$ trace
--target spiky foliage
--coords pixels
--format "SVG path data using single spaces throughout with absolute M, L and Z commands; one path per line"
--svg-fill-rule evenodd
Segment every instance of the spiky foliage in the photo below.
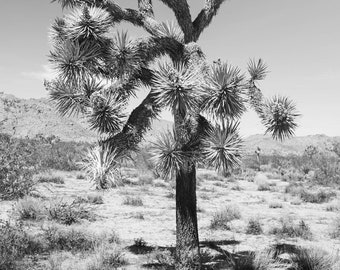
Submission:
M 156 101 L 162 106 L 170 108 L 174 115 L 178 113 L 184 117 L 189 112 L 196 112 L 201 101 L 202 95 L 201 85 L 202 81 L 200 70 L 193 67 L 188 67 L 182 63 L 160 63 L 158 68 L 155 73 L 153 81 L 154 87 L 153 92 L 156 96 Z
M 256 61 L 255 59 L 251 59 L 248 64 L 248 71 L 251 77 L 252 82 L 253 81 L 264 80 L 268 72 L 267 70 L 268 68 L 264 61 L 261 59 L 260 59 Z
M 124 107 L 124 103 L 120 102 L 113 94 L 109 93 L 103 94 L 97 93 L 92 95 L 90 99 L 92 111 L 88 117 L 91 128 L 97 130 L 101 133 L 115 133 L 120 130 L 124 121 L 124 115 L 122 112 Z
M 300 114 L 297 113 L 295 104 L 290 100 L 285 97 L 277 96 L 268 101 L 264 104 L 262 119 L 263 117 L 263 124 L 267 127 L 266 133 L 271 133 L 273 138 L 282 140 L 285 138 L 292 136 L 297 125 L 295 121 L 296 117 Z
M 170 21 L 164 22 L 163 22 L 157 26 L 156 32 L 157 36 L 164 37 L 168 37 L 173 38 L 179 42 L 183 43 L 184 41 L 184 36 L 182 31 L 175 22 Z
M 55 67 L 58 72 L 59 78 L 63 81 L 71 82 L 76 85 L 81 83 L 79 82 L 84 78 L 88 78 L 92 76 L 97 73 L 96 68 L 99 65 L 100 47 L 98 44 L 93 44 L 74 42 L 66 41 L 63 43 L 57 43 L 50 55 L 50 61 Z
M 93 39 L 99 42 L 104 36 L 104 35 L 109 29 L 111 25 L 111 21 L 110 14 L 104 10 L 95 7 L 91 7 L 83 6 L 84 7 L 75 8 L 71 14 L 67 18 L 68 31 L 67 31 L 69 39 L 76 40 Z
M 236 264 L 234 268 L 236 270 L 263 270 L 286 269 L 287 265 L 283 263 L 277 258 L 276 259 L 274 255 L 274 251 L 270 250 L 258 250 L 260 251 L 253 252 L 250 254 L 244 257 L 240 257 L 236 262 Z
M 170 178 L 176 175 L 176 174 L 185 163 L 191 161 L 190 153 L 183 151 L 180 146 L 176 140 L 173 132 L 169 131 L 161 134 L 156 141 L 152 143 L 152 151 L 153 161 L 155 164 L 156 169 L 162 176 L 166 178 Z
M 118 171 L 119 161 L 126 156 L 120 152 L 109 147 L 104 145 L 98 146 L 89 149 L 83 160 L 80 165 L 85 172 L 89 179 L 93 182 L 97 189 L 106 189 L 120 184 L 118 175 Z
M 292 269 L 307 270 L 336 270 L 335 266 L 336 262 L 334 258 L 334 256 L 332 256 L 324 251 L 317 249 L 309 249 L 301 248 L 294 252 L 296 253 L 291 255 L 292 257 L 293 264 L 294 268 Z
M 202 148 L 203 159 L 211 166 L 220 171 L 223 175 L 227 175 L 228 171 L 233 168 L 239 165 L 241 161 L 240 158 L 241 158 L 240 149 L 242 144 L 242 140 L 239 135 L 238 131 L 239 123 L 237 122 L 233 123 L 232 121 L 225 123 L 223 120 L 222 123 L 215 126 L 216 127 L 211 128 L 207 135 L 203 141 L 203 150 Z
M 107 58 L 107 64 L 109 68 L 111 76 L 121 78 L 129 76 L 133 72 L 140 67 L 140 62 L 142 61 L 139 55 L 137 48 L 133 42 L 129 38 L 126 31 L 121 33 L 117 32 L 117 33 L 109 47 L 109 58 Z
M 240 69 L 232 66 L 226 63 L 218 63 L 213 66 L 211 72 L 208 77 L 207 81 L 206 92 L 206 97 L 203 103 L 203 109 L 212 115 L 220 117 L 221 119 L 226 118 L 239 118 L 245 110 L 245 101 L 242 96 L 244 87 L 244 75 L 242 75 Z

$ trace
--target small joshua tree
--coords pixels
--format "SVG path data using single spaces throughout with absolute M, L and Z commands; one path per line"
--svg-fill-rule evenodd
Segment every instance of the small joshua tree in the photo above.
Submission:
M 46 85 L 52 99 L 56 101 L 58 110 L 64 115 L 73 114 L 81 114 L 88 119 L 91 128 L 96 130 L 102 135 L 101 145 L 107 145 L 116 156 L 134 150 L 159 113 L 164 108 L 170 108 L 174 117 L 174 129 L 172 133 L 163 136 L 156 144 L 157 168 L 165 175 L 173 174 L 176 179 L 176 222 L 177 226 L 176 247 L 176 269 L 200 269 L 199 240 L 197 226 L 196 191 L 196 166 L 198 162 L 207 162 L 223 173 L 227 173 L 230 167 L 239 164 L 239 149 L 241 141 L 237 133 L 237 121 L 246 109 L 246 103 L 254 108 L 273 137 L 281 139 L 292 135 L 296 125 L 294 121 L 296 114 L 294 105 L 287 98 L 277 97 L 271 100 L 264 100 L 256 82 L 265 79 L 266 67 L 262 60 L 251 60 L 248 67 L 248 78 L 239 69 L 219 60 L 210 67 L 206 62 L 202 51 L 196 42 L 204 30 L 211 22 L 224 0 L 206 0 L 205 5 L 196 19 L 192 20 L 189 6 L 186 0 L 160 0 L 174 12 L 177 24 L 160 23 L 155 20 L 153 9 L 152 0 L 136 0 L 136 9 L 124 9 L 111 0 L 53 0 L 60 2 L 64 8 L 73 10 L 63 18 L 57 18 L 51 30 L 52 49 L 50 58 L 59 75 Z M 136 40 L 129 40 L 126 34 L 111 35 L 111 31 L 122 20 L 144 29 L 150 35 Z M 128 116 L 125 109 L 130 99 L 140 87 L 149 90 L 146 98 Z M 169 61 L 162 61 L 155 65 L 163 55 L 168 55 Z

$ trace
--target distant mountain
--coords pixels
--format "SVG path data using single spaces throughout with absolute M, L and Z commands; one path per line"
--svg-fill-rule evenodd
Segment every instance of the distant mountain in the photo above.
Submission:
M 13 96 L 0 92 L 0 132 L 11 134 L 19 137 L 23 137 L 27 136 L 31 138 L 38 134 L 49 135 L 55 135 L 66 141 L 95 141 L 98 135 L 89 129 L 86 120 L 76 117 L 63 117 L 57 112 L 53 103 L 47 99 L 20 99 Z M 325 135 L 312 135 L 300 137 L 294 137 L 288 140 L 281 142 L 274 140 L 269 136 L 261 135 L 253 135 L 244 139 L 244 151 L 247 153 L 253 153 L 257 147 L 261 148 L 263 154 L 271 154 L 275 152 L 282 154 L 301 154 L 308 145 L 314 145 L 321 149 L 325 149 L 332 141 L 336 140 L 340 141 L 340 137 L 329 137 Z M 153 141 L 160 133 L 172 128 L 172 122 L 164 120 L 155 120 L 150 131 L 146 134 L 144 144 Z
M 323 150 L 330 146 L 333 141 L 340 141 L 340 137 L 331 137 L 324 135 L 318 135 L 298 136 L 287 139 L 281 142 L 273 139 L 268 135 L 253 135 L 244 139 L 244 148 L 246 153 L 254 153 L 257 147 L 260 147 L 262 154 L 272 154 L 276 152 L 282 155 L 293 154 L 301 154 L 305 150 L 307 146 L 312 145 L 317 147 L 318 149 Z
M 0 132 L 10 134 L 19 137 L 27 137 L 31 138 L 38 134 L 42 134 L 46 136 L 50 135 L 54 135 L 65 141 L 95 141 L 97 137 L 97 133 L 89 129 L 87 122 L 83 118 L 77 117 L 63 117 L 57 112 L 54 104 L 47 99 L 22 99 L 0 92 Z M 155 120 L 152 128 L 147 134 L 145 138 L 146 141 L 154 139 L 159 133 L 171 128 L 172 126 L 172 122 L 164 120 Z
M 63 117 L 58 114 L 53 104 L 48 99 L 20 99 L 13 96 L 2 93 L 0 93 L 0 122 L 2 121 L 2 126 L 0 126 L 0 131 L 4 133 L 8 133 L 19 137 L 23 137 L 27 136 L 31 138 L 37 134 L 50 135 L 55 135 L 66 141 L 90 141 L 95 140 L 96 136 L 95 132 L 90 131 L 87 127 L 87 123 L 82 119 L 75 117 Z

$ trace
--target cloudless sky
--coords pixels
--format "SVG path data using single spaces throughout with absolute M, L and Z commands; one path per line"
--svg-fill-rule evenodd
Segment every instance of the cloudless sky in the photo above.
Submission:
M 245 70 L 249 58 L 263 58 L 269 66 L 270 72 L 265 80 L 260 83 L 260 87 L 267 98 L 278 93 L 287 96 L 294 100 L 302 116 L 298 119 L 299 127 L 296 132 L 297 135 L 322 134 L 333 136 L 340 136 L 340 91 L 339 87 L 340 71 L 340 0 L 230 0 L 224 4 L 210 26 L 203 33 L 199 42 L 209 62 L 219 58 Z M 51 77 L 47 56 L 50 48 L 48 37 L 49 27 L 57 16 L 62 16 L 61 6 L 48 0 L 0 0 L 0 91 L 23 98 L 39 98 L 48 96 L 43 86 L 43 79 Z M 254 112 L 249 112 L 242 118 L 241 133 L 245 135 L 263 133 L 264 129 Z M 156 19 L 161 20 L 170 20 L 174 18 L 170 10 L 158 0 L 154 0 Z M 204 5 L 204 0 L 189 0 L 193 19 Z M 132 37 L 142 35 L 142 31 L 124 23 L 120 28 L 127 28 Z M 135 8 L 137 0 L 118 0 L 123 6 Z M 169 113 L 163 116 L 169 119 Z

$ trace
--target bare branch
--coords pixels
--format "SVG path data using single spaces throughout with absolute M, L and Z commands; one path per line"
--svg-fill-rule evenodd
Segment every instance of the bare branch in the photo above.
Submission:
M 185 44 L 194 40 L 192 40 L 193 30 L 192 17 L 191 19 L 190 9 L 188 4 L 186 0 L 161 0 L 162 2 L 172 9 L 175 14 L 177 20 L 179 25 L 181 28 L 184 34 Z
M 207 26 L 211 23 L 212 19 L 217 13 L 222 3 L 226 1 L 227 0 L 206 0 L 205 2 L 205 6 L 194 21 L 193 24 L 194 31 L 193 34 L 193 41 L 197 41 L 200 35 Z
M 126 124 L 121 132 L 107 139 L 104 143 L 108 143 L 109 145 L 113 145 L 119 148 L 126 149 L 134 149 L 139 142 L 143 139 L 143 135 L 151 128 L 152 121 L 157 117 L 160 112 L 160 108 L 155 101 L 155 96 L 151 91 L 140 105 L 134 109 L 130 115 L 128 120 Z

